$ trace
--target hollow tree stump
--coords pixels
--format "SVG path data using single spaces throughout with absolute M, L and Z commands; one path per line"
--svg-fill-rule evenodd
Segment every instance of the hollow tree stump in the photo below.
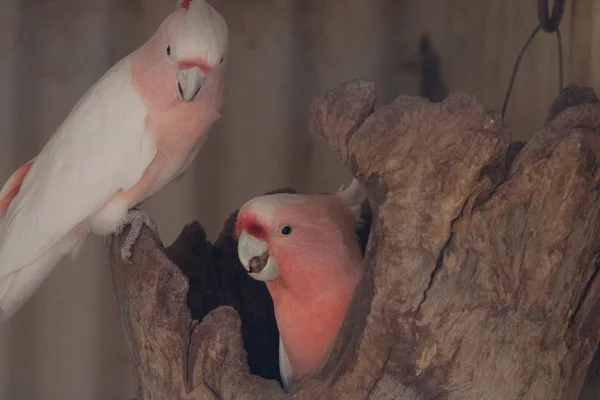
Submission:
M 510 133 L 497 114 L 484 108 L 473 96 L 455 93 L 439 104 L 404 95 L 374 113 L 375 92 L 372 83 L 357 80 L 340 86 L 316 98 L 311 105 L 310 132 L 325 138 L 341 159 L 368 188 L 372 223 L 366 254 L 368 269 L 357 290 L 337 339 L 322 364 L 285 394 L 274 379 L 268 380 L 250 374 L 239 318 L 250 318 L 246 308 L 221 306 L 203 316 L 201 323 L 192 319 L 187 303 L 188 284 L 180 269 L 168 258 L 159 240 L 145 231 L 135 248 L 131 266 L 120 263 L 118 248 L 124 237 L 112 241 L 111 266 L 127 338 L 136 370 L 138 399 L 435 399 L 562 400 L 577 399 L 589 364 L 599 342 L 600 193 L 600 105 L 588 88 L 568 87 L 552 107 L 547 125 L 526 144 L 510 144 Z M 257 286 L 248 291 L 243 272 L 239 276 L 240 296 L 250 302 L 254 298 L 266 310 L 262 318 L 269 318 L 268 303 Z M 219 275 L 210 264 L 215 252 L 206 256 L 206 277 Z M 176 261 L 173 246 L 167 253 Z M 235 268 L 221 263 L 220 268 Z

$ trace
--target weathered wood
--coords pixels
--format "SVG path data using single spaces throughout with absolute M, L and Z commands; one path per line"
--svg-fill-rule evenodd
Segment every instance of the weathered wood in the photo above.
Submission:
M 311 105 L 311 133 L 324 137 L 341 159 L 367 187 L 372 213 L 372 226 L 366 254 L 368 269 L 356 292 L 341 330 L 325 361 L 284 395 L 276 381 L 250 375 L 237 312 L 224 305 L 208 313 L 200 323 L 194 322 L 186 305 L 187 282 L 177 266 L 168 259 L 157 240 L 145 231 L 134 250 L 133 265 L 123 265 L 118 257 L 122 237 L 113 242 L 111 264 L 128 340 L 138 377 L 138 399 L 275 399 L 293 397 L 303 399 L 545 399 L 576 400 L 599 339 L 600 199 L 600 106 L 593 96 L 572 95 L 584 89 L 571 87 L 554 105 L 549 123 L 526 144 L 510 144 L 510 133 L 497 114 L 485 108 L 471 95 L 454 94 L 439 104 L 404 95 L 374 113 L 375 92 L 372 83 L 356 81 L 340 86 L 316 98 Z

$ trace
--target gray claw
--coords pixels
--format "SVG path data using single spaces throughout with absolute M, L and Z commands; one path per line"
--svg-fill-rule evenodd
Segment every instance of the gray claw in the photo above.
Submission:
M 121 250 L 121 256 L 123 261 L 127 264 L 131 263 L 132 250 L 134 245 L 139 237 L 143 226 L 146 225 L 154 234 L 158 236 L 158 229 L 156 224 L 148 215 L 145 211 L 137 209 L 130 209 L 123 224 L 118 228 L 121 233 L 126 225 L 130 224 L 131 228 L 124 241 Z

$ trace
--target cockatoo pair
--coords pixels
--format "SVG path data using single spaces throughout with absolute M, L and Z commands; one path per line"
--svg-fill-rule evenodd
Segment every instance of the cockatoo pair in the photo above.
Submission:
M 36 157 L 15 171 L 0 192 L 0 322 L 6 321 L 31 297 L 59 261 L 70 253 L 74 255 L 91 232 L 108 237 L 130 223 L 131 227 L 121 250 L 123 260 L 129 262 L 132 248 L 144 224 L 156 232 L 154 222 L 142 211 L 135 208 L 185 171 L 197 154 L 211 127 L 219 118 L 224 96 L 225 70 L 228 53 L 228 28 L 222 16 L 204 0 L 179 0 L 175 11 L 167 17 L 147 42 L 113 66 L 83 97 Z M 285 389 L 319 363 L 337 334 L 356 284 L 361 280 L 364 263 L 355 229 L 360 202 L 360 185 L 354 180 L 348 189 L 340 191 L 337 196 L 276 194 L 257 198 L 247 203 L 240 211 L 237 225 L 239 258 L 252 277 L 265 282 L 274 301 L 277 322 L 280 332 L 280 367 Z

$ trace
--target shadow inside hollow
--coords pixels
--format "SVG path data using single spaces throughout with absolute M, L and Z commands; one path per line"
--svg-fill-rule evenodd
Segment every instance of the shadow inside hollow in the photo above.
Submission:
M 278 362 L 278 351 L 279 335 L 275 319 L 273 303 L 264 282 L 256 281 L 249 276 L 239 261 L 237 253 L 237 238 L 235 232 L 235 226 L 238 210 L 235 210 L 226 221 L 222 232 L 214 244 L 208 241 L 204 229 L 197 221 L 186 226 L 173 244 L 165 249 L 165 253 L 182 271 L 189 282 L 187 302 L 193 318 L 200 321 L 211 311 L 222 305 L 232 306 L 240 314 L 244 347 L 247 353 L 250 373 L 268 379 L 276 379 L 281 383 Z M 368 202 L 364 201 L 362 209 L 362 217 L 365 223 L 357 233 L 364 254 L 370 233 L 371 221 L 371 212 Z M 268 193 L 296 193 L 296 190 L 285 188 Z

